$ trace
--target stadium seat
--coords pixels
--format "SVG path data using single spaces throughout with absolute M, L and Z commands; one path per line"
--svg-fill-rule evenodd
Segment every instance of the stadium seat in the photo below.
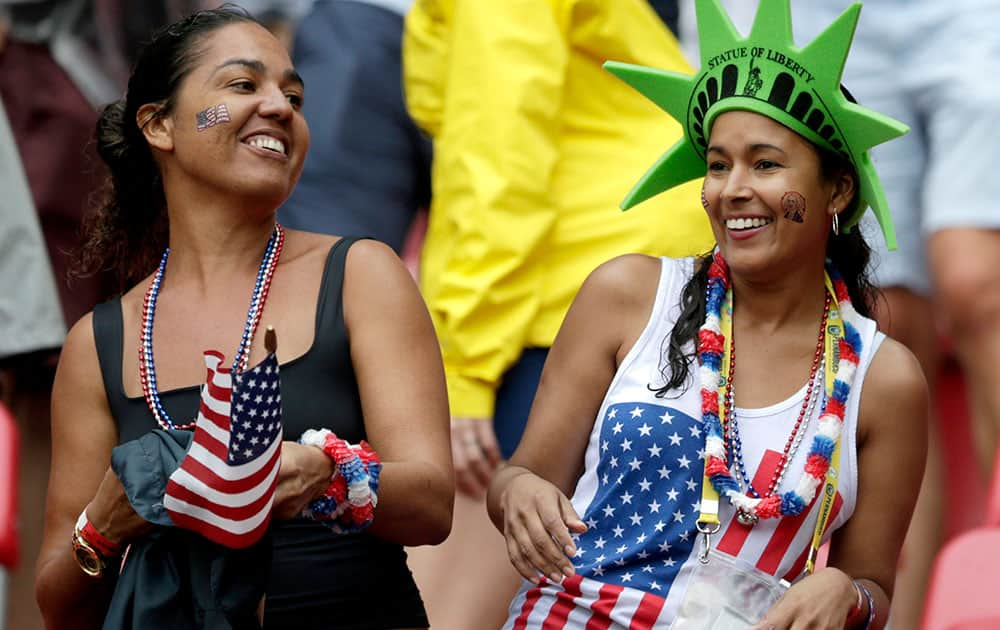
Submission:
M 932 572 L 922 626 L 922 630 L 1000 630 L 1000 509 L 1000 451 L 998 451 L 991 485 L 987 497 L 986 521 L 983 526 L 972 529 L 954 538 L 943 547 L 937 558 Z
M 986 524 L 996 527 L 1000 527 L 1000 450 L 999 448 L 995 458 L 992 479 L 989 488 L 987 499 Z

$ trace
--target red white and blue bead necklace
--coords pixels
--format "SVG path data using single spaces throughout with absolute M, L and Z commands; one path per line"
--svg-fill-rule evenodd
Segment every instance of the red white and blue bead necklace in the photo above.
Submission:
M 162 405 L 157 386 L 155 367 L 153 357 L 153 326 L 156 303 L 165 271 L 170 250 L 168 246 L 164 252 L 157 270 L 144 297 L 139 349 L 139 363 L 140 379 L 144 397 L 157 423 L 164 429 L 188 429 L 194 427 L 195 421 L 178 425 L 173 422 Z M 283 247 L 284 231 L 280 224 L 276 223 L 258 271 L 245 326 L 239 347 L 234 358 L 232 369 L 233 373 L 242 372 L 246 368 L 251 344 L 262 314 L 273 275 Z
M 746 514 L 745 522 L 752 523 L 758 519 L 800 514 L 812 501 L 829 468 L 832 454 L 842 431 L 846 407 L 862 347 L 861 338 L 852 322 L 856 317 L 845 283 L 834 267 L 828 264 L 826 269 L 836 302 L 832 307 L 838 309 L 843 318 L 841 333 L 836 340 L 839 357 L 835 370 L 836 378 L 827 390 L 823 408 L 801 478 L 794 489 L 778 495 L 774 487 L 771 493 L 762 497 L 746 496 L 728 468 L 726 431 L 722 427 L 719 412 L 719 390 L 722 363 L 726 342 L 721 326 L 723 305 L 731 291 L 728 267 L 720 252 L 716 252 L 710 265 L 706 299 L 706 320 L 699 332 L 698 353 L 702 400 L 702 416 L 707 428 L 705 452 L 706 458 L 706 475 L 717 492 L 728 499 L 739 514 Z
M 723 425 L 723 435 L 743 486 L 753 498 L 771 495 L 780 484 L 801 441 L 805 434 L 805 428 L 812 416 L 821 389 L 815 385 L 823 379 L 823 368 L 822 363 L 827 320 L 830 308 L 831 298 L 827 294 L 820 324 L 817 343 L 812 362 L 805 395 L 796 420 L 783 450 L 779 464 L 771 478 L 767 489 L 759 492 L 753 485 L 746 470 L 742 454 L 742 448 L 735 402 L 734 379 L 736 364 L 736 350 L 735 335 L 731 333 L 729 340 L 729 368 L 725 390 L 725 405 Z

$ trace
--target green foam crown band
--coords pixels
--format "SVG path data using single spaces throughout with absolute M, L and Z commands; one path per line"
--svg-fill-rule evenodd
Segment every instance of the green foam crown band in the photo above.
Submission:
M 693 76 L 611 61 L 605 62 L 604 67 L 659 106 L 682 125 L 685 137 L 668 150 L 646 173 L 621 202 L 624 210 L 670 188 L 705 175 L 708 134 L 716 117 L 725 111 L 744 110 L 761 114 L 783 124 L 821 148 L 840 154 L 854 165 L 859 178 L 857 210 L 850 216 L 841 216 L 840 226 L 846 231 L 857 224 L 866 208 L 871 207 L 880 225 L 889 249 L 896 249 L 895 233 L 884 192 L 868 153 L 869 148 L 907 133 L 909 127 L 894 119 L 849 101 L 840 88 L 840 80 L 861 10 L 861 3 L 853 4 L 808 45 L 801 49 L 794 45 L 789 0 L 761 0 L 750 34 L 742 38 L 717 0 L 695 0 L 701 55 L 701 69 Z

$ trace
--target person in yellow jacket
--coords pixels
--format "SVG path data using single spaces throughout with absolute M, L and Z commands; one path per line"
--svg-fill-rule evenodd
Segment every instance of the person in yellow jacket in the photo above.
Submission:
M 445 363 L 453 427 L 452 443 L 459 495 L 452 536 L 441 548 L 410 553 L 435 630 L 500 627 L 516 583 L 502 540 L 485 516 L 483 496 L 495 466 L 514 451 L 524 426 L 545 357 L 570 304 L 586 276 L 601 263 L 628 252 L 675 256 L 707 252 L 714 243 L 700 199 L 700 179 L 663 194 L 624 214 L 617 207 L 636 178 L 681 136 L 681 128 L 636 92 L 600 67 L 606 59 L 692 73 L 674 37 L 645 0 L 417 0 L 407 17 L 403 45 L 405 94 L 411 115 L 434 139 L 430 219 L 421 266 L 421 286 L 437 331 Z M 496 577 L 511 576 L 503 587 Z

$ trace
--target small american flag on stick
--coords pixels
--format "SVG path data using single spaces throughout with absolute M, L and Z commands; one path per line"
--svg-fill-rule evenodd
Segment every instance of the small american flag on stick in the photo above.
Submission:
M 280 461 L 282 434 L 280 385 L 273 330 L 269 328 L 265 337 L 269 355 L 255 367 L 235 375 L 223 363 L 223 354 L 206 350 L 207 381 L 202 390 L 201 403 L 190 448 L 168 481 L 163 504 L 176 525 L 192 530 L 217 543 L 232 548 L 245 548 L 258 541 L 268 528 Z

